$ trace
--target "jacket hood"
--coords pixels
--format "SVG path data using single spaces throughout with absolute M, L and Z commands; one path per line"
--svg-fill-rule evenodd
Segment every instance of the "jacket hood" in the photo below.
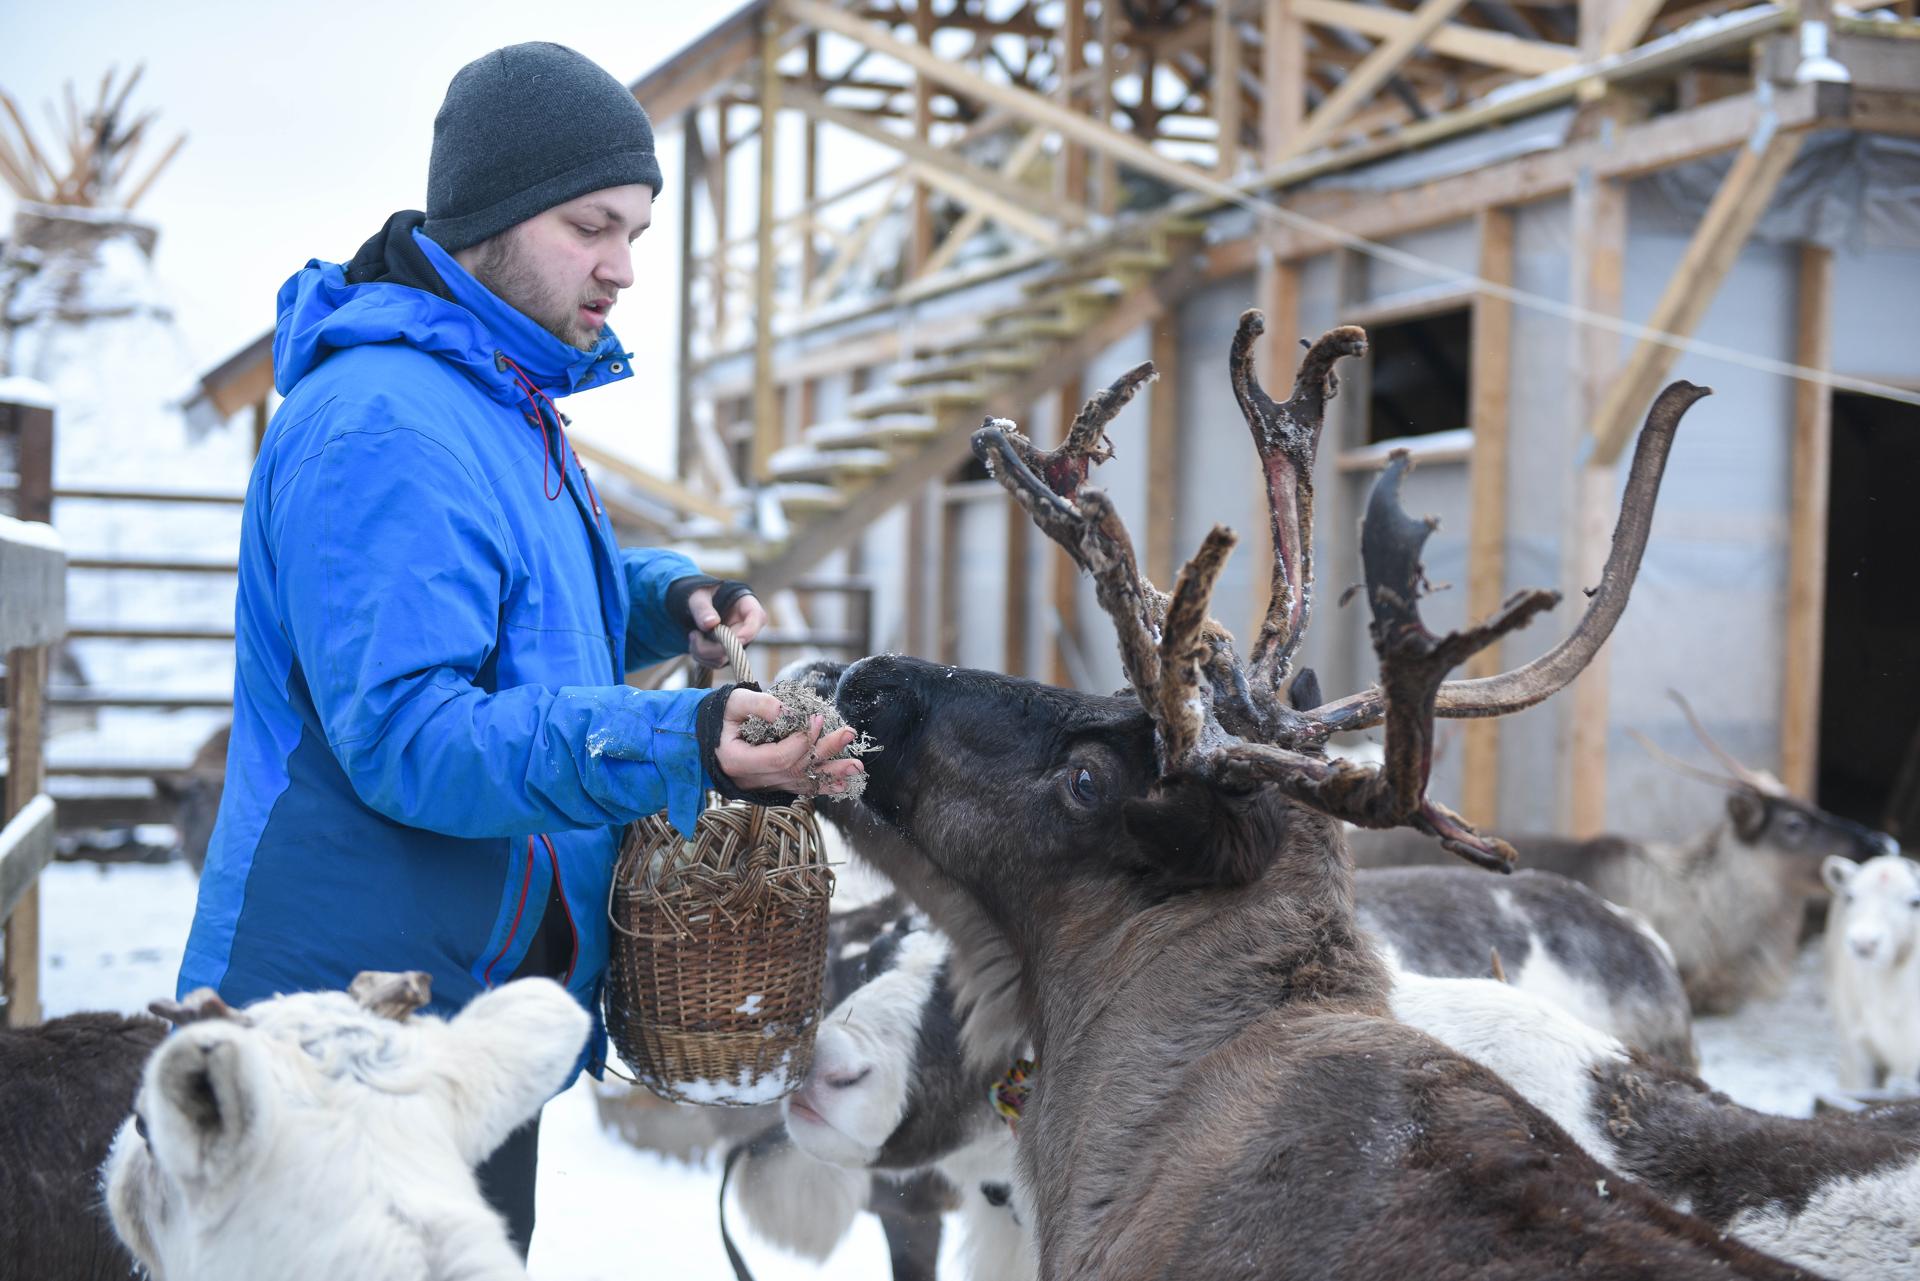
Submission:
M 281 287 L 277 299 L 274 364 L 276 390 L 283 396 L 333 352 L 362 344 L 400 342 L 460 367 L 495 399 L 512 405 L 525 399 L 508 360 L 549 397 L 563 396 L 631 376 L 629 357 L 610 327 L 592 349 L 582 350 L 566 344 L 486 288 L 419 229 L 425 215 L 413 210 L 394 214 L 346 265 L 312 260 Z

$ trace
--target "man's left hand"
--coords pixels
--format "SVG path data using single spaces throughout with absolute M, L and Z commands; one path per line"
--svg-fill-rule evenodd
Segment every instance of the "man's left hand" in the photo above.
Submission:
M 750 642 L 765 628 L 768 617 L 758 598 L 750 594 L 740 596 L 729 608 L 728 616 L 723 619 L 714 607 L 715 587 L 702 587 L 688 597 L 689 610 L 698 630 L 689 634 L 689 654 L 699 665 L 715 669 L 725 666 L 728 660 L 725 650 L 710 634 L 713 627 L 722 622 L 728 624 L 743 647 Z

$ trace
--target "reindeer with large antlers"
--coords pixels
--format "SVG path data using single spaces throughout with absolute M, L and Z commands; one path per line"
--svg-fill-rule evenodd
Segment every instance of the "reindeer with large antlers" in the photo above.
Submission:
M 1425 830 L 1471 861 L 1505 868 L 1511 854 L 1425 795 L 1434 716 L 1496 715 L 1535 703 L 1567 683 L 1600 646 L 1626 601 L 1675 425 L 1702 390 L 1678 383 L 1661 395 L 1642 434 L 1607 575 L 1570 640 L 1536 663 L 1491 680 L 1447 682 L 1452 667 L 1552 603 L 1551 594 L 1524 593 L 1479 629 L 1436 637 L 1419 620 L 1420 549 L 1429 527 L 1399 511 L 1400 459 L 1377 485 L 1361 541 L 1382 681 L 1367 692 L 1323 706 L 1290 668 L 1311 614 L 1311 469 L 1336 360 L 1365 350 L 1361 330 L 1335 329 L 1306 352 L 1292 399 L 1277 405 L 1256 384 L 1250 356 L 1261 318 L 1248 312 L 1232 347 L 1232 379 L 1265 468 L 1275 544 L 1273 600 L 1247 662 L 1207 611 L 1210 592 L 1235 536 L 1216 527 L 1168 594 L 1145 581 L 1114 505 L 1086 476 L 1109 453 L 1103 430 L 1153 371 L 1143 365 L 1091 400 L 1058 449 L 1042 452 L 1000 420 L 976 433 L 974 448 L 1001 482 L 1090 575 L 1117 630 L 1131 694 L 1103 697 L 883 655 L 838 672 L 836 701 L 845 719 L 884 742 L 863 800 L 841 808 L 857 850 L 884 870 L 955 940 L 954 987 L 970 1023 L 1005 1022 L 1032 1033 L 1040 1064 L 1017 1144 L 1048 1278 L 1788 1277 L 1805 1274 L 1745 1248 L 1606 1174 L 1549 1119 L 1492 1075 L 1388 1015 L 1388 976 L 1354 924 L 1352 875 L 1336 819 Z M 1327 758 L 1329 733 L 1385 722 L 1388 759 L 1376 769 Z

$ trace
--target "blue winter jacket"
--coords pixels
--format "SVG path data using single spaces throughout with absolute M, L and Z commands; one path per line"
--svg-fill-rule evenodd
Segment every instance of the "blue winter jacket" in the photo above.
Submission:
M 446 1014 L 515 972 L 557 876 L 574 943 L 565 985 L 597 1019 L 584 1059 L 596 1072 L 605 1055 L 596 1004 L 608 957 L 607 904 L 620 824 L 661 810 L 690 832 L 709 786 L 694 733 L 699 691 L 644 692 L 621 684 L 625 671 L 686 651 L 686 638 L 663 607 L 668 583 L 699 571 L 682 555 L 620 548 L 550 410 L 520 380 L 555 398 L 631 375 L 612 332 L 587 353 L 566 345 L 489 292 L 428 238 L 411 232 L 452 298 L 395 282 L 349 284 L 342 266 L 314 260 L 280 290 L 274 352 L 276 385 L 285 398 L 271 422 L 246 493 L 239 567 L 235 709 L 224 790 L 178 988 L 214 987 L 233 1005 L 284 992 L 345 987 L 360 970 L 430 972 L 435 1010 Z

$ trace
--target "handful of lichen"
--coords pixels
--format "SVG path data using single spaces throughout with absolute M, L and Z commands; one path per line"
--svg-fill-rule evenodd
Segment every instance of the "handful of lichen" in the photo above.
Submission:
M 782 681 L 767 691 L 781 701 L 785 710 L 779 718 L 771 721 L 758 717 L 749 717 L 742 725 L 741 738 L 755 746 L 783 740 L 796 733 L 805 733 L 814 715 L 823 717 L 822 738 L 846 726 L 832 702 L 822 698 L 798 681 Z M 859 732 L 853 742 L 831 759 L 860 757 L 883 749 L 864 732 Z M 856 799 L 863 793 L 867 780 L 865 773 L 851 775 L 841 798 Z M 806 776 L 818 786 L 824 781 L 819 767 L 826 762 L 809 757 Z

